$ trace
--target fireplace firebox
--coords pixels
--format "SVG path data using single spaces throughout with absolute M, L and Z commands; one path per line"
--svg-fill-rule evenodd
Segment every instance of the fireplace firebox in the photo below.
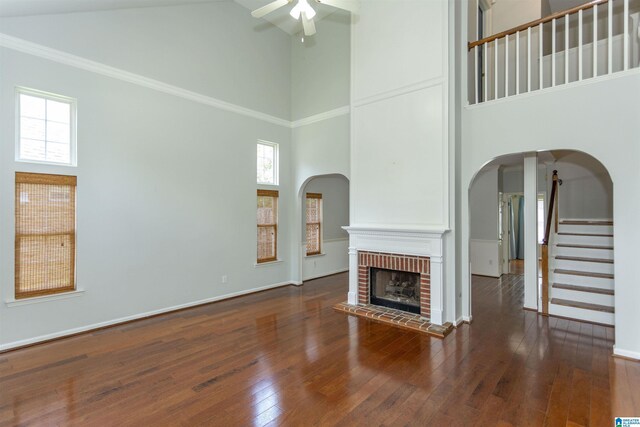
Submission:
M 420 273 L 393 270 L 371 267 L 369 272 L 370 284 L 370 303 L 376 305 L 397 309 L 413 313 L 420 314 Z

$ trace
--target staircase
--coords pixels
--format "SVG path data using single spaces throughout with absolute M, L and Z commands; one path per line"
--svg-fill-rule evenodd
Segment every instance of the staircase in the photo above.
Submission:
M 564 317 L 577 319 L 601 324 L 614 325 L 614 278 L 613 243 L 613 222 L 608 220 L 572 220 L 566 219 L 559 222 L 557 232 L 553 237 L 553 244 L 549 259 L 549 285 L 550 289 L 549 314 Z

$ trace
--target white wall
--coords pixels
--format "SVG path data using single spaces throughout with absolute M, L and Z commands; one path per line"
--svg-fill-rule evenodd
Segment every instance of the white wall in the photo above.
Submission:
M 563 154 L 551 167 L 557 170 L 562 183 L 558 191 L 558 211 L 561 218 L 613 219 L 613 184 L 605 167 L 595 159 L 581 152 L 569 152 Z
M 369 225 L 406 228 L 425 227 L 448 228 L 448 184 L 448 7 L 445 1 L 406 1 L 402 2 L 362 2 L 359 15 L 352 29 L 352 110 L 351 225 Z M 402 22 L 403 31 L 398 31 L 398 22 Z
M 636 97 L 640 90 L 640 73 L 635 70 L 606 79 L 601 79 L 580 85 L 572 85 L 533 95 L 464 108 L 463 113 L 463 146 L 460 173 L 463 187 L 468 186 L 474 173 L 490 160 L 502 155 L 521 152 L 544 151 L 551 149 L 572 149 L 586 152 L 601 161 L 610 174 L 614 184 L 615 262 L 616 293 L 615 297 L 616 349 L 617 354 L 640 357 L 640 337 L 634 327 L 637 322 L 636 308 L 640 301 L 640 289 L 637 285 L 640 268 L 635 259 L 637 243 L 640 238 L 640 230 L 637 226 L 637 213 L 640 209 L 640 169 L 636 166 L 640 155 L 640 130 L 636 123 L 640 113 Z M 463 251 L 461 260 L 463 281 L 468 280 L 468 255 Z M 468 222 L 469 200 L 463 201 L 463 223 Z M 464 307 L 469 307 L 468 286 L 463 286 Z M 469 231 L 463 229 L 463 245 L 469 245 Z
M 349 141 L 350 133 L 349 98 L 350 76 L 350 16 L 337 12 L 316 23 L 317 33 L 312 37 L 305 37 L 305 43 L 300 43 L 300 34 L 291 38 L 292 64 L 292 102 L 295 120 L 292 135 L 293 182 L 297 193 L 295 234 L 291 243 L 300 249 L 293 261 L 291 274 L 296 282 L 345 269 L 343 261 L 347 253 L 347 243 L 341 238 L 331 238 L 325 245 L 326 256 L 306 258 L 305 252 L 302 215 L 305 186 L 315 176 L 340 175 L 348 179 L 350 175 L 350 160 Z M 340 219 L 341 225 L 348 225 L 348 219 Z
M 279 227 L 279 256 L 284 262 L 255 267 L 256 249 L 255 208 L 255 142 L 260 138 L 280 143 L 280 224 L 294 224 L 290 128 L 226 111 L 152 89 L 4 48 L 0 49 L 0 122 L 0 296 L 0 348 L 4 348 L 133 317 L 291 281 L 292 227 Z M 238 82 L 248 81 L 246 90 L 236 89 L 237 95 L 261 99 L 254 107 L 286 116 L 290 99 L 287 89 L 250 95 L 260 74 L 289 76 L 289 61 L 267 61 L 258 67 L 232 66 L 224 55 L 216 57 L 215 40 L 188 48 L 191 61 L 162 70 L 141 69 L 167 56 L 184 57 L 162 43 L 151 43 L 144 34 L 159 34 L 156 26 L 165 14 L 177 18 L 167 30 L 170 35 L 181 31 L 229 40 L 229 26 L 244 34 L 230 45 L 239 52 L 233 61 L 241 61 L 263 43 L 275 57 L 288 58 L 290 39 L 268 30 L 257 34 L 251 25 L 230 8 L 240 6 L 216 4 L 199 7 L 148 9 L 88 14 L 86 21 L 77 15 L 49 17 L 54 22 L 66 22 L 71 26 L 65 29 L 50 25 L 45 17 L 15 19 L 28 25 L 13 25 L 11 20 L 2 20 L 2 31 L 20 28 L 20 35 L 80 53 L 84 44 L 107 56 L 98 58 L 126 68 L 157 75 L 185 69 L 185 75 L 165 76 L 174 83 L 200 89 L 192 72 L 203 72 L 203 80 L 217 81 L 206 88 L 208 95 L 226 96 L 222 87 L 239 86 Z M 7 304 L 13 295 L 14 171 L 72 174 L 78 176 L 78 209 L 77 272 L 78 288 L 86 291 L 76 297 L 26 305 Z M 15 86 L 24 86 L 78 98 L 78 167 L 74 169 L 14 162 Z M 210 68 L 191 64 L 213 65 L 218 57 L 220 71 L 229 67 L 236 75 L 221 71 L 211 79 Z M 108 43 L 97 39 L 111 26 L 118 31 L 109 34 Z M 212 25 L 225 17 L 234 24 Z M 228 276 L 228 283 L 221 283 L 221 275 Z M 146 28 L 144 33 L 129 26 Z M 86 42 L 96 36 L 95 45 Z M 112 42 L 114 48 L 101 47 Z
M 316 23 L 317 33 L 311 37 L 305 37 L 301 43 L 302 33 L 291 38 L 291 57 L 292 71 L 291 75 L 292 109 L 292 119 L 296 120 L 322 113 L 342 107 L 348 106 L 350 89 L 350 16 L 347 12 L 337 11 Z
M 504 31 L 525 23 L 533 21 L 542 17 L 543 2 L 539 0 L 497 0 L 491 5 L 490 12 L 490 26 L 487 27 L 491 30 L 486 35 L 495 34 Z
M 0 32 L 135 73 L 202 94 L 210 96 L 285 119 L 291 119 L 291 57 L 289 47 L 291 37 L 278 29 L 254 18 L 244 8 L 233 2 L 211 2 L 213 3 L 166 7 L 146 8 L 8 18 L 0 18 Z
M 470 226 L 471 232 L 470 236 L 471 266 L 471 274 L 500 277 L 500 244 L 498 240 L 498 195 L 499 171 L 498 166 L 491 166 L 482 170 L 475 178 L 469 190 L 469 196 L 471 209 L 470 214 Z
M 348 233 L 341 228 L 349 224 L 349 181 L 342 175 L 327 175 L 312 178 L 304 188 L 303 195 L 308 192 L 322 194 L 322 242 L 320 255 L 305 256 L 303 262 L 303 280 L 306 280 L 348 270 Z M 304 241 L 306 214 L 303 206 L 301 220 L 303 225 L 302 234 Z M 306 245 L 303 240 L 302 246 Z

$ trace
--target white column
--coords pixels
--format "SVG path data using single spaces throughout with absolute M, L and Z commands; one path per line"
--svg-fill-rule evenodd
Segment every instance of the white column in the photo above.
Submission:
M 538 282 L 537 219 L 537 153 L 526 153 L 524 160 L 524 246 L 525 251 L 524 272 L 524 307 L 528 309 L 538 310 Z
M 354 237 L 350 237 L 350 244 L 348 249 L 349 259 L 349 280 L 348 303 L 352 305 L 358 304 L 358 262 L 357 251 L 353 242 Z
M 443 325 L 444 299 L 444 294 L 443 259 L 439 256 L 432 256 L 430 259 L 430 272 L 431 302 L 430 300 L 431 308 L 431 316 L 430 320 L 432 324 Z

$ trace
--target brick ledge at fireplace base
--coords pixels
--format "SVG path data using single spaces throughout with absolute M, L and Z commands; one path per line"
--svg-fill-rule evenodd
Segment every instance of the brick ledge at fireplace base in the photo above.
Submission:
M 346 301 L 332 306 L 335 310 L 354 315 L 401 328 L 424 333 L 440 338 L 446 337 L 453 329 L 452 323 L 448 322 L 441 326 L 430 323 L 428 319 L 419 315 L 399 310 L 367 304 L 350 305 Z

